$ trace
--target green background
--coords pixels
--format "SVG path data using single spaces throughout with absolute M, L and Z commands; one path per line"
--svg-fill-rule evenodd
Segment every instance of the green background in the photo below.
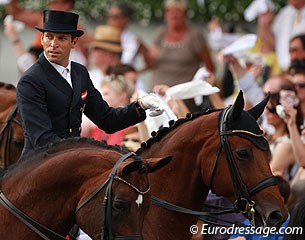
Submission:
M 189 0 L 189 8 L 188 12 L 189 18 L 192 22 L 200 23 L 209 21 L 213 18 L 217 18 L 223 22 L 237 22 L 241 23 L 244 21 L 243 17 L 243 13 L 246 8 L 253 0 Z M 135 13 L 134 20 L 140 24 L 145 26 L 153 22 L 161 22 L 163 19 L 163 0 L 125 0 L 134 7 Z M 82 22 L 90 21 L 102 23 L 105 22 L 106 11 L 113 0 L 76 0 L 74 11 L 80 14 Z M 32 9 L 44 9 L 46 5 L 47 0 L 20 0 L 20 2 L 25 8 Z M 277 0 L 273 1 L 277 10 L 286 4 L 287 0 Z M 0 18 L 3 19 L 6 14 L 4 6 L 0 6 Z

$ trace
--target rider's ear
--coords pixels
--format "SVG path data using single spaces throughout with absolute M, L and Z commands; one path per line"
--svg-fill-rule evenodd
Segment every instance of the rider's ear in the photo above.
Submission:
M 255 106 L 249 110 L 247 112 L 254 117 L 255 120 L 257 120 L 262 114 L 269 100 L 270 96 L 270 91 L 263 100 Z
M 229 111 L 230 111 L 228 117 L 228 118 L 230 122 L 238 118 L 241 114 L 243 110 L 244 106 L 244 100 L 242 91 L 240 89 L 240 91 L 233 105 Z

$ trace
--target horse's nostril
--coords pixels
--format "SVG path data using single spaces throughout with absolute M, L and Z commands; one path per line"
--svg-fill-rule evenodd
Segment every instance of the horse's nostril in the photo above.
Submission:
M 267 225 L 271 227 L 280 227 L 281 225 L 284 221 L 285 220 L 281 212 L 279 211 L 274 211 L 272 212 L 271 212 L 267 219 Z

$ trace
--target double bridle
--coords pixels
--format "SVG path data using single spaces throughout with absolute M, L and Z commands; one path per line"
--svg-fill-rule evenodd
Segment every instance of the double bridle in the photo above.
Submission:
M 6 168 L 10 165 L 11 153 L 11 146 L 10 144 L 12 140 L 13 135 L 12 134 L 12 123 L 14 122 L 20 126 L 22 127 L 21 123 L 20 121 L 16 119 L 17 109 L 17 105 L 14 105 L 12 109 L 9 113 L 6 119 L 4 127 L 1 129 L 0 134 L 0 147 L 3 141 L 4 143 L 4 157 L 3 155 L 4 161 L 4 168 Z M 6 135 L 6 139 L 5 137 L 5 133 L 7 133 Z
M 229 130 L 228 127 L 229 122 L 228 117 L 230 107 L 226 107 L 220 114 L 219 123 L 219 128 L 220 142 L 213 168 L 211 173 L 210 184 L 210 189 L 213 190 L 213 181 L 216 169 L 223 148 L 224 150 L 232 181 L 236 200 L 233 208 L 227 208 L 219 206 L 209 206 L 221 211 L 215 212 L 203 212 L 191 210 L 168 202 L 158 198 L 152 195 L 152 203 L 167 209 L 181 213 L 203 217 L 205 222 L 211 223 L 217 225 L 217 223 L 204 219 L 208 217 L 215 219 L 215 216 L 220 215 L 231 213 L 242 213 L 247 215 L 250 221 L 252 226 L 255 226 L 255 208 L 254 210 L 255 201 L 252 200 L 251 197 L 262 190 L 270 186 L 277 185 L 276 177 L 272 176 L 269 176 L 260 181 L 254 186 L 250 189 L 246 186 L 242 179 L 235 159 L 229 143 L 228 136 L 232 135 L 236 135 L 239 133 L 247 134 L 258 137 L 263 137 L 263 133 L 261 134 L 256 134 L 248 131 L 242 130 Z
M 215 171 L 222 149 L 224 150 L 232 181 L 236 200 L 234 205 L 237 210 L 241 213 L 247 214 L 252 226 L 255 226 L 255 217 L 254 219 L 255 210 L 254 208 L 255 202 L 250 198 L 254 195 L 264 189 L 270 186 L 277 185 L 276 178 L 272 175 L 265 178 L 260 181 L 251 188 L 249 189 L 243 181 L 240 174 L 238 167 L 229 143 L 228 136 L 235 135 L 239 133 L 248 134 L 257 137 L 263 137 L 263 133 L 257 134 L 248 131 L 242 130 L 229 130 L 228 127 L 229 122 L 228 117 L 230 106 L 220 113 L 219 125 L 220 143 L 215 163 L 212 172 L 210 180 L 210 185 L 211 191 L 213 188 L 213 180 Z
M 75 212 L 75 217 L 79 210 L 92 200 L 106 185 L 107 187 L 103 203 L 104 211 L 104 226 L 102 237 L 103 240 L 143 240 L 143 236 L 114 236 L 112 233 L 112 198 L 111 199 L 112 191 L 112 185 L 114 180 L 120 181 L 135 190 L 139 195 L 143 195 L 147 194 L 150 190 L 150 185 L 146 191 L 142 191 L 135 186 L 131 183 L 127 181 L 116 175 L 117 168 L 122 162 L 135 155 L 133 152 L 129 152 L 118 159 L 109 176 L 107 180 L 100 185 L 89 197 L 77 206 Z M 36 221 L 24 213 L 10 202 L 8 198 L 4 194 L 0 189 L 0 203 L 9 211 L 34 232 L 42 238 L 42 239 L 47 240 L 59 239 L 66 240 L 65 236 L 63 236 L 57 233 Z M 54 236 L 51 238 L 47 237 L 46 234 Z M 42 229 L 43 231 L 39 230 L 38 228 Z

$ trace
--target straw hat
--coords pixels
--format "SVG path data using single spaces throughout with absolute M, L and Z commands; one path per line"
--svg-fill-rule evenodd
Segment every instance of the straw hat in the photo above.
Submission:
M 104 26 L 100 26 L 96 27 L 96 29 L 94 33 L 94 41 L 88 44 L 89 47 L 94 48 L 101 48 L 111 52 L 117 53 L 121 53 L 123 49 L 122 50 L 121 41 L 121 31 L 116 28 L 111 26 L 103 25 Z

